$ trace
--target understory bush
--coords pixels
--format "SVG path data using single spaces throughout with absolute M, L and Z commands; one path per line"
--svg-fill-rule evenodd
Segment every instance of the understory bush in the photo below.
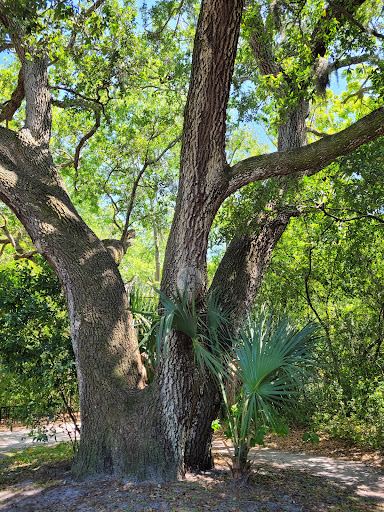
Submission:
M 73 352 L 69 331 L 65 300 L 60 283 L 47 263 L 39 258 L 35 263 L 26 260 L 11 263 L 0 270 L 0 370 L 2 378 L 0 384 L 0 406 L 17 406 L 17 418 L 29 425 L 36 425 L 40 418 L 53 418 L 64 411 L 68 413 L 78 409 L 77 379 Z
M 352 398 L 343 401 L 343 391 L 337 383 L 328 386 L 327 389 L 321 388 L 317 390 L 318 408 L 313 413 L 310 419 L 313 427 L 329 434 L 333 437 L 347 440 L 355 444 L 360 444 L 384 451 L 384 380 L 377 378 L 371 382 L 360 380 L 352 389 Z

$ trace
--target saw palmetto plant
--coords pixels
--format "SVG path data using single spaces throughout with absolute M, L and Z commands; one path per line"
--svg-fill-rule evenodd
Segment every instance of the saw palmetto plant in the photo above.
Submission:
M 225 435 L 234 443 L 234 455 L 232 469 L 234 477 L 244 477 L 251 467 L 248 458 L 250 448 L 258 444 L 263 444 L 263 437 L 269 430 L 281 435 L 287 434 L 288 429 L 283 420 L 284 414 L 296 401 L 308 381 L 313 378 L 311 371 L 313 365 L 312 352 L 318 338 L 318 325 L 310 323 L 300 330 L 294 328 L 287 318 L 275 323 L 271 316 L 267 317 L 261 315 L 259 318 L 248 318 L 240 330 L 239 334 L 232 347 L 232 369 L 233 377 L 238 383 L 238 391 L 234 404 L 228 393 L 228 387 L 222 378 L 221 385 L 224 406 L 223 423 L 225 427 Z
M 245 478 L 250 470 L 249 449 L 257 444 L 263 444 L 264 435 L 270 431 L 283 435 L 288 434 L 288 428 L 283 419 L 286 411 L 294 405 L 308 382 L 314 378 L 311 370 L 314 364 L 312 356 L 314 348 L 319 338 L 319 326 L 314 323 L 308 323 L 303 329 L 298 329 L 286 318 L 277 320 L 271 315 L 249 316 L 234 336 L 231 328 L 230 311 L 221 306 L 218 294 L 208 295 L 205 300 L 198 303 L 194 298 L 188 298 L 186 293 L 166 294 L 158 290 L 163 315 L 157 320 L 156 326 L 159 352 L 167 350 L 167 339 L 172 329 L 180 330 L 188 335 L 192 341 L 196 366 L 200 369 L 207 368 L 216 379 L 221 390 L 223 403 L 221 420 L 226 437 L 231 440 L 234 446 L 234 454 L 232 464 L 232 473 L 235 478 Z

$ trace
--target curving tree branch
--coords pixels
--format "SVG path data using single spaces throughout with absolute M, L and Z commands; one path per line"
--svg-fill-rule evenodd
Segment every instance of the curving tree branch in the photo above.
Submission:
M 15 113 L 20 107 L 25 96 L 24 85 L 24 78 L 23 69 L 21 68 L 19 72 L 17 85 L 11 96 L 11 99 L 7 101 L 1 105 L 0 118 L 0 122 L 5 120 L 8 127 L 8 122 L 12 120 Z
M 327 137 L 331 135 L 329 134 L 324 132 L 320 132 L 317 130 L 311 127 L 306 127 L 306 129 L 307 133 L 311 133 L 318 137 L 322 138 L 323 137 Z
M 300 173 L 311 175 L 316 173 L 338 157 L 349 153 L 360 146 L 376 138 L 384 133 L 384 107 L 380 107 L 342 131 L 328 136 L 306 146 L 283 152 L 279 152 L 251 157 L 239 162 L 232 167 L 228 166 L 225 171 L 225 178 L 227 182 L 225 198 L 240 188 L 252 182 L 274 177 Z
M 328 2 L 334 9 L 347 18 L 350 22 L 356 26 L 363 32 L 376 37 L 380 39 L 384 39 L 384 34 L 379 33 L 374 29 L 365 26 L 355 19 L 351 13 L 343 6 L 341 2 L 336 2 L 328 0 Z

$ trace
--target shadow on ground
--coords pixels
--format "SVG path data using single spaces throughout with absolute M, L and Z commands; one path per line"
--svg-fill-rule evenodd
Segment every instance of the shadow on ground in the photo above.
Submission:
M 171 512 L 312 512 L 378 512 L 384 509 L 379 497 L 359 495 L 359 481 L 344 482 L 322 475 L 313 475 L 306 467 L 279 467 L 276 462 L 257 461 L 252 477 L 248 483 L 240 485 L 233 482 L 219 453 L 216 471 L 194 475 L 190 474 L 185 481 L 168 484 L 144 484 L 136 485 L 116 479 L 91 479 L 82 483 L 71 482 L 69 468 L 70 461 L 63 461 L 37 468 L 29 473 L 27 480 L 25 472 L 3 491 L 0 503 L 0 509 L 9 512 L 152 512 L 156 511 Z

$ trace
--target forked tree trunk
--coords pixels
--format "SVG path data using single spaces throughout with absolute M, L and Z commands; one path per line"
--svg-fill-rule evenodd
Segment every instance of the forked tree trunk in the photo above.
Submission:
M 74 469 L 77 478 L 109 473 L 136 480 L 168 480 L 184 476 L 185 467 L 205 469 L 212 463 L 209 451 L 211 435 L 210 424 L 218 404 L 216 387 L 209 378 L 203 379 L 194 366 L 192 341 L 179 331 L 171 331 L 154 384 L 141 390 L 141 362 L 128 308 L 128 300 L 116 264 L 102 243 L 81 219 L 71 202 L 49 152 L 51 121 L 50 95 L 47 69 L 49 58 L 35 54 L 23 39 L 23 29 L 0 4 L 0 19 L 12 40 L 22 68 L 26 105 L 25 127 L 17 133 L 0 127 L 0 197 L 16 214 L 27 230 L 38 251 L 52 264 L 62 282 L 67 298 L 70 323 L 79 380 L 82 425 L 80 446 Z M 226 111 L 239 34 L 243 0 L 203 0 L 195 40 L 190 87 L 185 113 L 177 205 L 166 252 L 162 283 L 162 291 L 186 290 L 188 297 L 204 298 L 207 282 L 206 256 L 209 231 L 218 209 L 226 197 L 241 187 L 254 181 L 298 172 L 317 171 L 335 158 L 384 133 L 384 109 L 378 109 L 339 134 L 312 145 L 308 150 L 251 157 L 231 167 L 227 165 L 225 155 Z M 218 287 L 233 291 L 237 311 L 241 316 L 249 305 L 258 288 L 266 264 L 287 220 L 278 215 L 256 235 L 233 243 L 215 278 Z M 241 264 L 237 274 L 245 289 L 231 279 L 233 267 Z M 268 55 L 260 53 L 265 65 Z

